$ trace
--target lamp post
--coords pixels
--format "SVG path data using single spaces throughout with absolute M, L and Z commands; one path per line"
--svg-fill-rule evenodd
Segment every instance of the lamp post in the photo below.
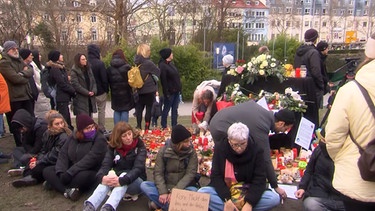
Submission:
M 218 58 L 220 53 L 220 49 L 218 46 L 216 49 L 216 65 L 218 70 L 219 68 L 219 63 Z

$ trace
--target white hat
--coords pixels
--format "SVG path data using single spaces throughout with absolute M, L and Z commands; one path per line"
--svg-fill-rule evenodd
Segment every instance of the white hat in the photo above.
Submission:
M 228 55 L 225 55 L 222 59 L 223 64 L 233 64 L 234 60 L 234 57 L 230 54 L 226 54 Z
M 375 59 L 375 39 L 374 39 L 371 37 L 369 37 L 365 46 L 365 53 L 366 57 L 373 59 Z

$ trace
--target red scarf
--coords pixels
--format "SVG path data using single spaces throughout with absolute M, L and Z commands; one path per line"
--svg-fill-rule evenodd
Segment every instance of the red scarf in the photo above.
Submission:
M 124 158 L 128 152 L 136 147 L 138 142 L 138 139 L 133 139 L 133 142 L 129 145 L 125 145 L 123 144 L 121 148 L 118 148 L 116 149 L 118 153 L 122 155 Z

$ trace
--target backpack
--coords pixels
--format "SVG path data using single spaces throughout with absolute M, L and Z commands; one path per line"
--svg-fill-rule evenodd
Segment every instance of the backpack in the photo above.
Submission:
M 139 67 L 141 66 L 139 65 L 137 66 L 132 66 L 132 67 L 128 72 L 128 84 L 133 88 L 138 88 L 138 89 L 143 87 L 144 83 L 144 81 L 141 75 Z M 145 81 L 148 77 L 148 74 L 145 79 Z
M 50 74 L 50 68 L 44 68 L 41 72 L 41 84 L 42 90 L 44 94 L 47 98 L 55 98 L 56 96 L 56 86 L 52 84 L 51 80 L 50 79 L 49 72 Z

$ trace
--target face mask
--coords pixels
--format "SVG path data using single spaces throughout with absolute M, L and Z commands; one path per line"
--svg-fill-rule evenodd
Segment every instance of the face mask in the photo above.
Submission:
M 95 136 L 96 132 L 96 129 L 92 129 L 94 130 L 88 132 L 84 132 L 84 137 L 87 139 L 91 139 Z

